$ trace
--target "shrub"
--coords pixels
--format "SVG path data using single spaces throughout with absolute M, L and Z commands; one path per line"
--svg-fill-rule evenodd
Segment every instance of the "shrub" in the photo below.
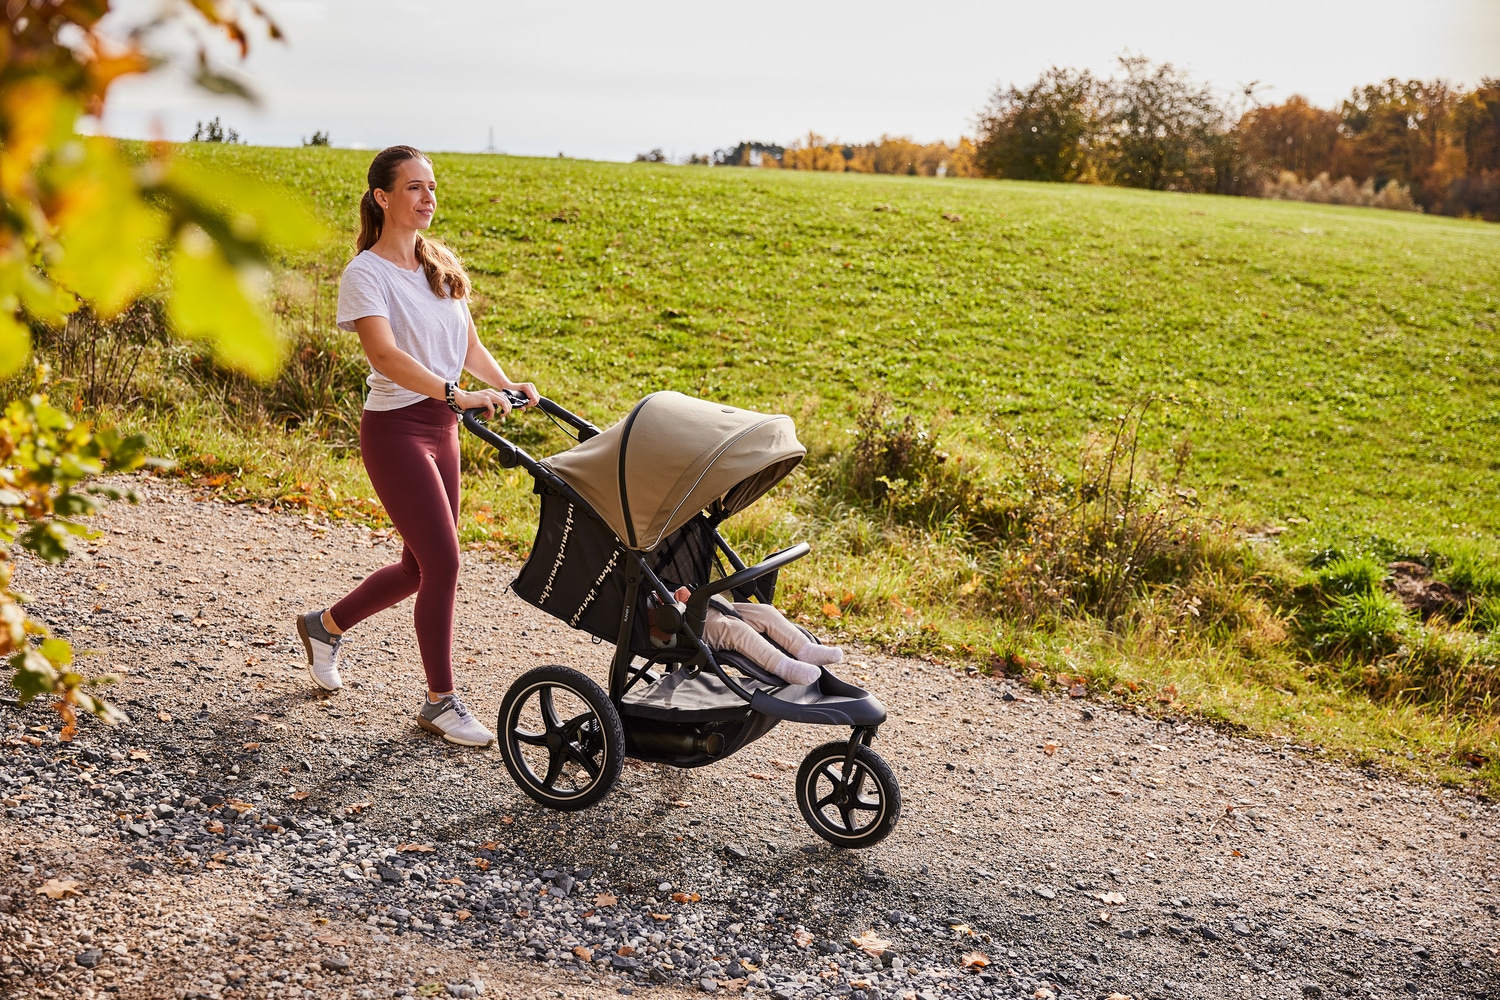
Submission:
M 1139 453 L 1138 436 L 1148 403 L 1120 416 L 1109 434 L 1089 440 L 1075 476 L 1064 475 L 1050 450 L 1028 438 L 999 433 L 1007 451 L 998 467 L 988 467 L 942 450 L 936 430 L 920 426 L 912 416 L 893 417 L 888 399 L 876 397 L 857 418 L 854 447 L 825 467 L 823 491 L 881 514 L 892 524 L 932 530 L 940 526 L 984 568 L 973 589 L 982 584 L 995 608 L 1026 619 L 1080 615 L 1114 623 L 1148 586 L 1179 582 L 1209 568 L 1215 559 L 1227 567 L 1236 561 L 1221 554 L 1237 547 L 1223 527 L 1196 516 L 1195 494 L 1180 482 L 1191 449 L 1184 442 L 1174 453 L 1170 470 L 1161 474 Z
M 62 324 L 30 323 L 34 350 L 49 361 L 55 395 L 72 395 L 76 410 L 128 405 L 139 399 L 134 379 L 144 355 L 154 345 L 166 343 L 168 330 L 163 303 L 159 299 L 148 297 L 137 300 L 107 323 L 85 304 L 69 315 Z
M 1421 208 L 1414 200 L 1409 186 L 1391 180 L 1377 191 L 1373 177 L 1360 184 L 1347 175 L 1334 182 L 1325 171 L 1309 181 L 1303 181 L 1291 172 L 1282 172 L 1277 180 L 1263 185 L 1260 194 L 1264 198 L 1361 207 L 1373 207 L 1399 211 L 1422 212 Z

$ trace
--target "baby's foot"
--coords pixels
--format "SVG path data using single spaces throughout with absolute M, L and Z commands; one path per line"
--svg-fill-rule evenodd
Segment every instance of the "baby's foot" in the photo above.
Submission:
M 822 672 L 819 666 L 784 656 L 772 669 L 772 672 L 792 685 L 805 685 L 810 684 L 818 680 Z
M 843 654 L 841 647 L 808 642 L 796 654 L 798 659 L 807 663 L 818 665 L 827 665 L 842 662 Z

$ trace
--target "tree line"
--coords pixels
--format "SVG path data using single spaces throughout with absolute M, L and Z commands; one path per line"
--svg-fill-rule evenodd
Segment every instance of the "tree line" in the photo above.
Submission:
M 745 141 L 693 160 L 728 166 L 1069 182 L 1370 205 L 1500 221 L 1500 79 L 1487 78 L 1470 90 L 1439 82 L 1390 80 L 1357 88 L 1338 108 L 1321 109 L 1299 95 L 1270 106 L 1257 102 L 1253 85 L 1232 96 L 1221 95 L 1169 63 L 1126 55 L 1114 76 L 1103 78 L 1082 70 L 1052 67 L 1027 86 L 999 86 L 976 119 L 976 137 L 926 144 L 890 135 L 866 144 L 845 144 L 811 133 L 789 146 Z

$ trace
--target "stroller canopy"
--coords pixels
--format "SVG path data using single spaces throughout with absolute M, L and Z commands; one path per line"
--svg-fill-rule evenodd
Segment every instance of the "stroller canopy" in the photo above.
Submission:
M 641 399 L 625 419 L 572 449 L 541 462 L 581 495 L 630 550 L 649 551 L 704 509 L 719 519 L 731 515 L 755 501 L 795 468 L 807 451 L 797 439 L 792 419 L 784 415 L 765 415 L 664 390 Z

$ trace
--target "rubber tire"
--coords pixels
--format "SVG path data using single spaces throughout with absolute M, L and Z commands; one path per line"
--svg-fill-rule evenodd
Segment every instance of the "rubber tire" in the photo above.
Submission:
M 894 828 L 900 817 L 901 805 L 900 791 L 893 770 L 882 758 L 866 745 L 856 747 L 853 780 L 862 802 L 870 801 L 863 794 L 873 780 L 878 797 L 873 806 L 859 809 L 858 813 L 873 812 L 873 820 L 861 826 L 858 816 L 850 817 L 847 811 L 840 810 L 843 822 L 835 826 L 815 803 L 823 802 L 825 809 L 843 785 L 842 770 L 848 754 L 849 742 L 830 742 L 815 748 L 804 759 L 796 777 L 796 798 L 803 817 L 817 834 L 835 846 L 854 849 L 869 847 L 885 838 Z M 819 782 L 827 783 L 827 791 L 820 793 Z
M 501 704 L 497 722 L 501 754 L 509 774 L 522 791 L 542 805 L 561 811 L 575 811 L 590 807 L 610 791 L 621 773 L 625 754 L 625 741 L 622 723 L 616 709 L 599 685 L 580 671 L 560 665 L 548 665 L 530 669 L 512 684 Z M 561 742 L 555 747 L 549 747 L 549 770 L 559 764 L 559 757 L 578 765 L 587 759 L 598 768 L 584 768 L 593 778 L 585 786 L 563 789 L 534 772 L 520 751 L 523 743 L 535 748 L 541 745 L 534 740 L 555 734 Z M 588 711 L 567 720 L 557 719 L 545 722 L 548 732 L 537 733 L 517 730 L 519 715 L 529 704 L 556 689 L 563 689 L 588 705 Z M 597 723 L 581 748 L 577 731 L 591 722 Z M 523 734 L 533 738 L 522 741 Z

